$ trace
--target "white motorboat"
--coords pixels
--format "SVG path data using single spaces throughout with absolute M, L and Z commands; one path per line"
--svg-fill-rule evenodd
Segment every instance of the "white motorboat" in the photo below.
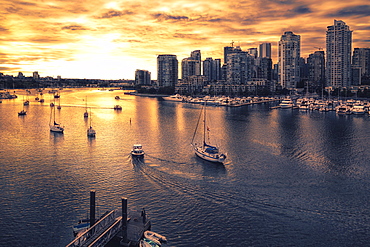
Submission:
M 209 135 L 209 129 L 206 124 L 206 103 L 205 101 L 203 109 L 200 114 L 196 128 L 193 137 L 191 145 L 193 146 L 195 154 L 199 157 L 205 160 L 212 162 L 218 163 L 222 163 L 226 160 L 226 155 L 220 152 L 218 148 L 218 147 L 211 145 L 206 142 L 206 130 Z M 194 141 L 197 131 L 202 114 L 203 114 L 203 139 L 201 143 L 202 144 L 195 143 Z
M 362 115 L 366 113 L 366 107 L 364 105 L 356 104 L 352 107 L 351 111 L 353 114 L 358 115 Z
M 292 100 L 290 98 L 286 98 L 282 100 L 280 104 L 279 103 L 280 108 L 286 109 L 287 108 L 293 108 L 294 104 Z
M 350 112 L 348 107 L 346 105 L 342 104 L 342 105 L 337 106 L 335 110 L 336 110 L 336 113 L 340 115 L 344 114 L 348 114 Z
M 175 101 L 179 102 L 183 101 L 184 97 L 178 94 L 174 94 L 176 95 L 173 95 L 162 97 L 164 100 L 171 101 Z
M 131 151 L 131 155 L 134 157 L 143 157 L 145 153 L 143 149 L 141 144 L 134 144 L 132 149 Z

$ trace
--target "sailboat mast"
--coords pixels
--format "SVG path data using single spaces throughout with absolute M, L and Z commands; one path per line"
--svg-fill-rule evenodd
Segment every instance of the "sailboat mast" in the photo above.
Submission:
M 204 116 L 203 123 L 204 121 L 203 132 L 203 143 L 205 146 L 206 141 L 205 143 L 206 137 L 206 102 L 205 100 L 204 107 Z

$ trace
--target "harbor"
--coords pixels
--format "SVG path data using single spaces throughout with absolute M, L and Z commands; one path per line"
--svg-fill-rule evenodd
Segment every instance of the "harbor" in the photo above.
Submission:
M 144 207 L 152 231 L 168 238 L 168 243 L 161 246 L 240 246 L 366 246 L 368 242 L 370 173 L 368 162 L 370 155 L 367 149 L 370 132 L 370 119 L 367 114 L 338 114 L 334 111 L 302 110 L 296 108 L 274 109 L 281 101 L 235 107 L 207 106 L 208 126 L 210 130 L 209 144 L 220 146 L 227 157 L 221 165 L 196 157 L 191 142 L 203 104 L 172 102 L 155 97 L 142 97 L 126 94 L 124 90 L 104 91 L 93 88 L 64 88 L 54 106 L 61 106 L 55 113 L 57 121 L 64 127 L 64 133 L 51 133 L 49 127 L 53 94 L 44 91 L 43 102 L 36 101 L 33 88 L 28 107 L 22 104 L 27 99 L 25 91 L 17 90 L 18 98 L 1 100 L 0 109 L 0 183 L 2 199 L 0 203 L 2 247 L 41 246 L 64 247 L 74 241 L 73 227 L 90 219 L 90 191 L 96 190 L 96 223 L 107 213 L 115 211 L 108 216 L 109 223 L 122 216 L 122 198 L 127 198 L 127 211 L 128 225 L 138 218 L 140 233 L 143 229 L 141 214 Z M 146 152 L 143 158 L 133 158 L 131 153 L 134 145 L 139 143 Z M 91 125 L 96 131 L 95 137 L 88 137 L 86 131 Z M 17 116 L 23 106 L 28 115 Z M 117 232 L 115 240 L 119 243 L 123 237 Z M 121 111 L 114 110 L 113 105 L 123 106 Z M 84 117 L 87 108 L 90 117 Z

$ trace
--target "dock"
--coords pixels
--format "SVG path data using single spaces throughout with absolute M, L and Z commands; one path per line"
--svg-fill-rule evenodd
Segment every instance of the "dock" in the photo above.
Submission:
M 95 191 L 90 191 L 90 227 L 77 233 L 76 238 L 65 247 L 101 247 L 106 246 L 115 247 L 119 247 L 123 246 L 128 247 L 138 247 L 141 239 L 142 239 L 145 231 L 150 230 L 151 226 L 151 223 L 146 214 L 145 209 L 138 211 L 134 211 L 128 215 L 127 198 L 122 198 L 122 214 L 117 209 L 106 213 L 99 219 L 95 223 Z

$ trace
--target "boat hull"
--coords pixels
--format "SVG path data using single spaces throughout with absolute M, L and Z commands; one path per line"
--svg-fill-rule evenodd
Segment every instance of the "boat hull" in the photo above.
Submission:
M 208 152 L 203 151 L 203 149 L 199 147 L 194 147 L 194 151 L 197 156 L 202 159 L 208 161 L 215 163 L 223 163 L 225 161 L 226 157 L 224 154 L 219 154 L 215 155 L 207 153 Z
M 59 126 L 50 126 L 50 131 L 52 132 L 59 133 L 63 133 L 64 132 L 64 128 L 63 128 Z

